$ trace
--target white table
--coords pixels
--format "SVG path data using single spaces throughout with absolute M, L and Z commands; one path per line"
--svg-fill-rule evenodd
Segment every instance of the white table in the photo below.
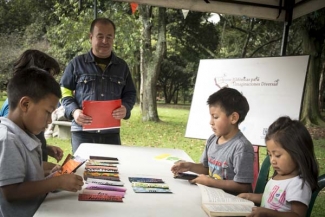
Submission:
M 79 217 L 84 216 L 91 216 L 102 217 L 100 216 L 123 217 L 129 216 L 136 217 L 201 217 L 207 216 L 201 207 L 201 194 L 198 187 L 185 180 L 174 179 L 170 169 L 173 163 L 172 161 L 155 159 L 155 157 L 164 154 L 169 154 L 180 158 L 187 161 L 193 161 L 183 150 L 160 148 L 138 147 L 83 143 L 74 154 L 87 159 L 92 155 L 113 157 L 117 157 L 120 163 L 118 166 L 120 178 L 125 184 L 127 191 L 123 199 L 123 203 L 94 201 L 78 201 L 78 196 L 79 192 L 75 193 L 62 191 L 57 193 L 50 193 L 43 202 L 34 216 L 39 217 L 75 216 Z M 170 187 L 172 194 L 144 193 L 134 193 L 128 178 L 132 176 L 159 178 L 163 179 Z M 76 174 L 82 175 L 84 170 L 84 165 L 77 170 Z

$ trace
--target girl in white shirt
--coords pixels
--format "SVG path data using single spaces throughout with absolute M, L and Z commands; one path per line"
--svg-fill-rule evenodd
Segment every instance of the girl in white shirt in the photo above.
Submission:
M 237 196 L 253 201 L 256 204 L 261 204 L 261 207 L 254 207 L 249 217 L 271 216 L 278 217 L 287 217 L 296 216 L 303 217 L 306 215 L 313 190 L 318 188 L 317 180 L 318 176 L 318 167 L 314 152 L 314 148 L 312 139 L 309 133 L 303 124 L 296 120 L 292 120 L 288 117 L 280 117 L 273 123 L 269 127 L 265 140 L 268 154 L 270 158 L 270 162 L 274 170 L 273 177 L 268 181 L 263 194 L 243 193 Z

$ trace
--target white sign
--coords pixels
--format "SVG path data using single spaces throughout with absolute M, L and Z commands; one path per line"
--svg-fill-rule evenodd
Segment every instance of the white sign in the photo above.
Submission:
M 207 104 L 207 100 L 209 96 L 224 86 L 237 89 L 247 98 L 250 109 L 244 121 L 238 126 L 253 145 L 260 145 L 265 146 L 264 140 L 268 127 L 272 123 L 279 117 L 285 115 L 295 119 L 299 119 L 304 88 L 309 56 L 289 56 L 287 57 L 253 58 L 241 59 L 223 59 L 201 60 L 198 71 L 186 132 L 185 137 L 203 139 L 207 139 L 213 132 L 209 123 L 210 119 L 209 108 Z

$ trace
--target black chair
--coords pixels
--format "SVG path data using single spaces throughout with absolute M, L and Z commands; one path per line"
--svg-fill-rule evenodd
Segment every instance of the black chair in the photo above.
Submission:
M 312 212 L 313 207 L 316 199 L 319 193 L 325 186 L 325 174 L 322 175 L 318 177 L 318 181 L 319 189 L 313 192 L 312 195 L 309 205 L 307 212 L 306 217 L 310 217 Z
M 254 191 L 254 193 L 261 194 L 263 194 L 264 190 L 265 187 L 269 179 L 270 164 L 270 160 L 268 155 L 267 154 L 261 166 L 258 176 L 256 184 Z

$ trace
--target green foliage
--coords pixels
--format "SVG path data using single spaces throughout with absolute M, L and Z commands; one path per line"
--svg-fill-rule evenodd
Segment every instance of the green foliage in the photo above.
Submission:
M 88 51 L 91 47 L 89 39 L 89 28 L 94 16 L 93 6 L 90 1 L 83 1 L 82 8 L 79 8 L 78 1 L 65 1 L 63 2 L 58 2 L 55 6 L 55 14 L 58 24 L 48 27 L 47 37 L 51 44 L 51 52 L 65 65 L 75 56 Z M 108 4 L 109 1 L 99 1 L 98 13 L 98 17 L 106 17 L 110 19 L 115 23 L 116 27 L 115 47 L 114 51 L 129 63 L 131 69 L 138 61 L 137 51 L 139 50 L 139 37 L 140 33 L 139 30 L 140 26 L 134 18 L 134 16 L 127 14 L 128 9 L 127 4 L 113 3 Z
M 169 104 L 172 100 L 176 104 L 180 95 L 183 99 L 183 102 L 190 101 L 192 94 L 198 66 L 200 59 L 216 58 L 218 51 L 217 51 L 219 40 L 219 32 L 215 25 L 207 21 L 210 13 L 190 12 L 186 19 L 184 19 L 181 10 L 169 9 L 167 11 L 167 53 L 162 63 L 158 81 L 158 91 L 163 93 L 165 98 L 165 102 Z
M 6 88 L 5 84 L 6 84 L 11 74 L 11 70 L 14 62 L 20 54 L 20 52 L 22 45 L 22 37 L 18 34 L 14 34 L 14 33 L 9 35 L 0 33 L 0 49 L 1 47 L 0 56 L 0 62 L 1 60 L 0 69 L 0 91 L 5 89 Z
M 157 92 L 163 92 L 165 99 L 165 103 L 170 103 L 172 100 L 177 103 L 178 93 L 182 90 L 186 90 L 194 88 L 194 84 L 192 83 L 192 79 L 193 75 L 191 70 L 187 68 L 187 62 L 179 56 L 171 56 L 166 58 L 162 61 L 160 74 L 159 76 L 157 85 L 160 90 Z
M 283 23 L 278 22 L 263 20 L 241 16 L 220 15 L 221 20 L 218 25 L 219 31 L 222 31 L 220 49 L 220 57 L 227 58 L 241 57 L 272 56 L 278 56 L 280 52 Z
M 54 0 L 37 1 L 33 0 L 12 0 L 10 1 L 0 1 L 0 50 L 1 48 L 0 57 L 0 89 L 5 89 L 4 85 L 7 81 L 11 74 L 12 67 L 14 62 L 23 51 L 27 48 L 32 48 L 47 51 L 49 45 L 48 44 L 44 36 L 46 32 L 46 28 L 50 23 L 53 24 L 51 17 L 51 13 L 53 2 Z
M 184 19 L 181 10 L 168 10 L 168 30 L 171 37 L 175 39 L 173 45 L 177 46 L 176 47 L 177 54 L 179 54 L 184 58 L 190 62 L 198 62 L 199 59 L 206 59 L 213 58 L 217 57 L 218 51 L 219 37 L 220 33 L 214 24 L 208 21 L 207 20 L 210 15 L 209 13 L 196 12 L 190 11 L 186 19 Z
M 33 0 L 14 0 L 10 1 L 2 0 L 0 2 L 0 32 L 3 33 L 11 33 L 15 32 L 18 33 L 22 33 L 25 29 L 26 26 L 31 23 L 31 13 L 34 3 L 33 5 Z
M 54 15 L 58 21 L 56 25 L 49 26 L 46 33 L 47 38 L 51 44 L 50 52 L 64 65 L 65 65 L 75 56 L 89 49 L 89 43 L 85 43 L 88 41 L 89 25 L 84 25 L 91 22 L 92 16 L 92 8 L 87 8 L 81 11 L 78 10 L 78 2 L 74 1 L 66 1 L 64 2 L 57 2 L 54 6 Z

